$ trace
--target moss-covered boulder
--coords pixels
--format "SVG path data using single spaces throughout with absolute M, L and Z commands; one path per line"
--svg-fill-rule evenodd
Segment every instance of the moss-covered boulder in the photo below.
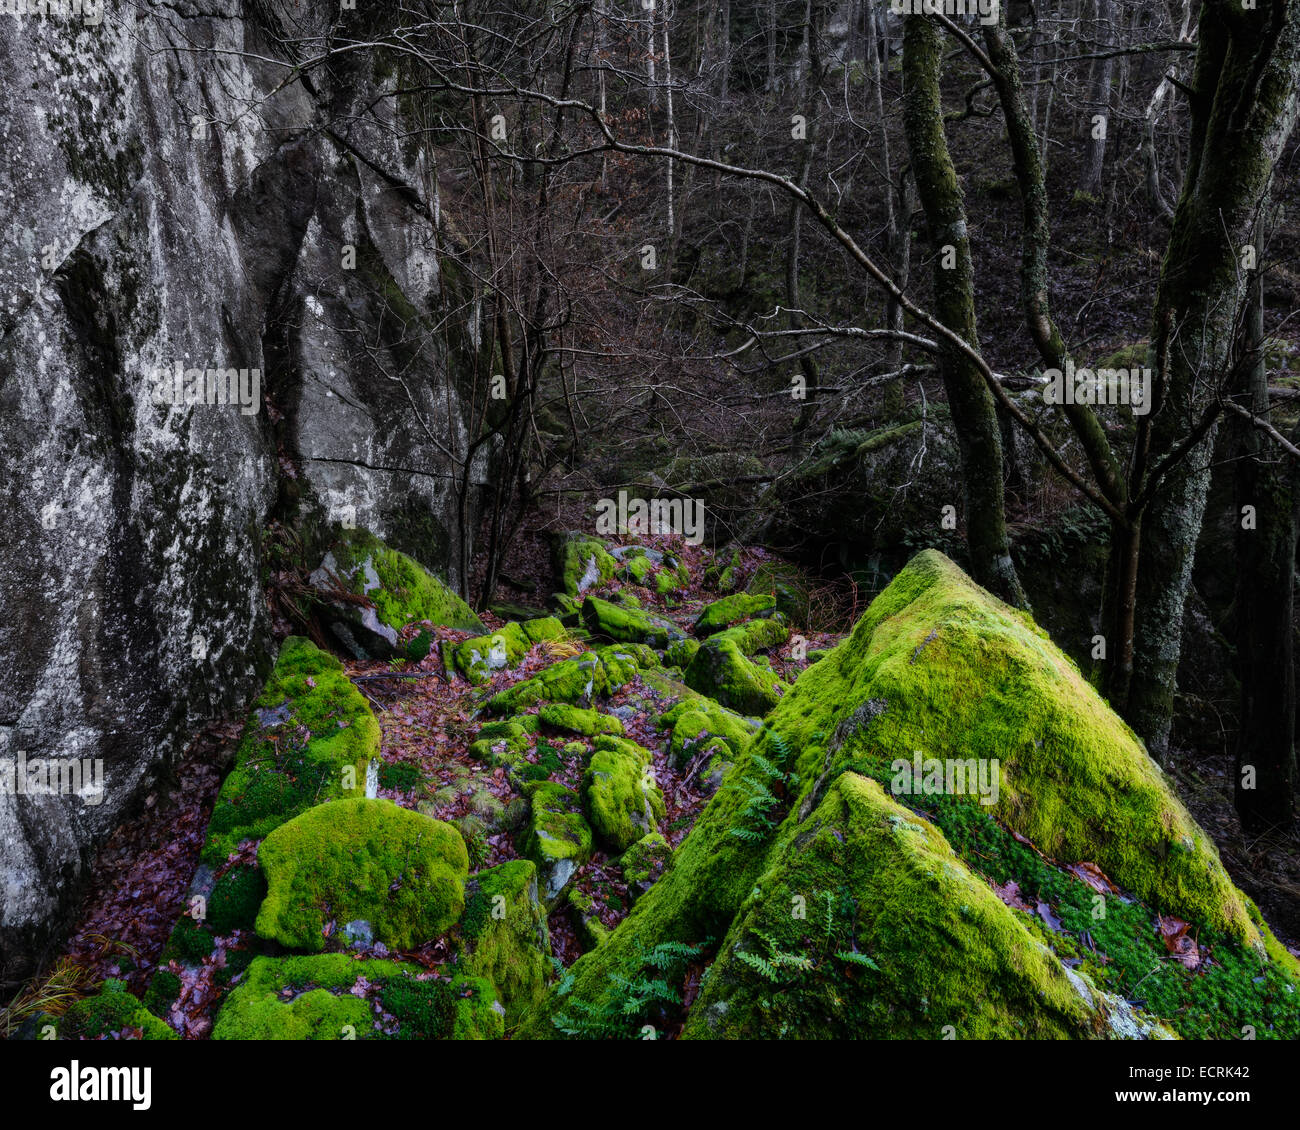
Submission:
M 604 942 L 610 934 L 610 929 L 602 919 L 598 900 L 588 891 L 575 887 L 569 890 L 567 900 L 579 939 L 585 952 L 595 948 Z
M 705 641 L 684 673 L 684 681 L 692 688 L 743 714 L 762 716 L 778 704 L 786 686 L 780 679 L 748 657 L 742 645 L 724 632 Z
M 759 727 L 759 722 L 727 709 L 711 699 L 701 696 L 680 701 L 659 717 L 659 726 L 671 729 L 669 753 L 679 759 L 689 759 L 709 738 L 718 737 L 735 753 L 740 754 Z
M 693 629 L 699 636 L 707 636 L 720 631 L 735 623 L 748 619 L 775 608 L 776 601 L 774 596 L 762 594 L 736 593 L 715 601 L 704 608 L 694 622 Z
M 628 847 L 618 861 L 627 889 L 629 901 L 633 904 L 651 888 L 666 868 L 672 856 L 672 848 L 663 835 L 652 831 Z
M 329 549 L 320 567 L 311 574 L 310 582 L 321 596 L 320 611 L 330 630 L 347 653 L 358 659 L 388 658 L 396 654 L 399 632 L 409 623 L 424 621 L 461 630 L 483 631 L 483 624 L 465 602 L 415 560 L 390 548 L 366 530 L 349 531 Z M 364 601 L 339 598 L 339 590 Z
M 396 948 L 408 949 L 441 935 L 459 919 L 464 907 L 464 885 L 469 869 L 464 841 L 454 827 L 381 799 L 360 799 L 322 804 L 278 828 L 262 842 L 257 855 L 269 889 L 256 920 L 257 933 L 291 948 L 317 952 L 325 948 L 327 926 L 333 936 L 351 921 L 368 921 L 376 939 Z
M 475 739 L 468 748 L 469 755 L 493 766 L 511 763 L 531 748 L 528 734 L 537 732 L 538 724 L 538 715 L 522 714 L 511 718 L 490 723 L 480 728 Z
M 554 551 L 556 575 L 563 593 L 575 597 L 580 596 L 593 586 L 611 578 L 618 568 L 618 562 L 609 552 L 604 542 L 594 537 L 572 532 L 558 536 L 554 544 Z
M 620 985 L 649 974 L 647 962 L 703 952 L 712 962 L 686 1023 L 686 1035 L 949 1035 L 1127 1036 L 1239 1037 L 1243 1024 L 1281 1039 L 1300 1036 L 1300 964 L 1275 940 L 1252 904 L 1231 885 L 1214 850 L 1135 737 L 1031 619 L 984 592 L 939 553 L 917 555 L 874 602 L 844 642 L 804 672 L 743 749 L 723 788 L 710 800 L 664 873 L 604 944 L 581 958 L 520 1033 L 531 1037 L 582 1031 L 576 1019 L 620 1016 L 620 1025 L 654 1021 L 649 1013 L 619 1013 Z M 917 751 L 998 788 L 947 787 L 963 777 L 937 769 L 934 791 L 909 770 Z M 1200 964 L 1193 970 L 1170 958 L 1161 933 L 1172 928 L 1198 940 Z M 1145 999 L 1145 1017 L 1123 1002 Z
M 590 632 L 619 642 L 648 644 L 652 647 L 665 648 L 673 641 L 685 637 L 680 628 L 669 620 L 651 615 L 639 609 L 625 607 L 594 597 L 588 597 L 584 602 L 581 612 L 583 623 Z
M 1100 1019 L 1094 996 L 953 853 L 941 833 L 886 796 L 878 783 L 848 772 L 838 778 L 812 815 L 782 844 L 728 932 L 683 1034 L 688 1037 L 791 1038 L 1023 1039 L 1091 1036 Z
M 74 1002 L 67 1010 L 56 1026 L 59 1039 L 80 1040 L 96 1040 L 104 1038 L 130 1038 L 148 1040 L 179 1040 L 178 1034 L 166 1023 L 151 1013 L 137 998 L 127 991 L 123 981 L 111 979 L 104 982 L 98 993 Z
M 461 975 L 445 980 L 416 965 L 386 960 L 363 960 L 341 953 L 309 957 L 255 958 L 241 983 L 230 994 L 218 1014 L 212 1035 L 215 1040 L 362 1040 L 392 1038 L 418 1040 L 499 1038 L 503 1032 L 502 1010 L 488 981 Z
M 665 650 L 664 661 L 666 665 L 678 667 L 683 670 L 688 667 L 698 652 L 700 645 L 699 641 L 690 637 L 686 637 L 674 642 Z
M 562 640 L 568 637 L 567 630 L 558 618 L 553 616 L 542 616 L 524 620 L 520 626 L 531 643 L 537 643 L 550 640 Z
M 658 666 L 658 655 L 645 644 L 614 644 L 553 663 L 537 674 L 497 693 L 488 700 L 486 709 L 495 714 L 516 714 L 539 702 L 563 702 L 588 707 L 597 695 L 607 695 L 635 679 L 641 671 Z
M 363 695 L 350 683 L 339 661 L 304 638 L 291 636 L 283 643 L 275 668 L 251 711 L 236 753 L 234 767 L 223 783 L 213 812 L 201 858 L 208 864 L 221 863 L 245 839 L 259 839 L 284 822 L 322 801 L 364 796 L 368 765 L 379 753 L 379 727 Z
M 458 671 L 470 682 L 477 685 L 488 681 L 497 672 L 517 664 L 528 652 L 533 642 L 521 626 L 514 622 L 508 622 L 495 632 L 467 639 L 458 643 L 444 643 L 444 660 L 449 672 Z
M 624 735 L 624 727 L 619 718 L 593 710 L 579 708 L 567 703 L 554 703 L 541 707 L 537 716 L 540 722 L 555 729 L 585 736 L 594 736 L 603 734 L 619 736 Z
M 541 897 L 548 910 L 554 909 L 581 865 L 590 858 L 593 846 L 592 831 L 583 814 L 581 801 L 577 793 L 557 783 L 546 782 L 535 786 L 531 798 L 532 805 L 529 830 L 524 845 L 524 854 L 537 865 Z
M 535 864 L 528 860 L 513 860 L 471 876 L 466 885 L 466 906 L 458 933 L 463 948 L 458 957 L 458 967 L 471 975 L 485 978 L 493 985 L 504 1008 L 507 1028 L 542 1001 L 552 973 L 550 940 L 546 916 L 539 897 L 538 874 Z
M 583 797 L 590 824 L 599 838 L 615 852 L 621 852 L 648 833 L 656 831 L 665 814 L 663 793 L 654 779 L 651 753 L 636 743 L 625 739 L 602 737 L 596 740 L 591 759 L 583 780 Z

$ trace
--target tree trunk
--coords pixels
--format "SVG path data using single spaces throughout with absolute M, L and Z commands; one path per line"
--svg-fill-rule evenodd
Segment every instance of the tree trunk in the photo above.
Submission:
M 925 213 L 934 263 L 935 315 L 945 325 L 978 349 L 973 294 L 973 271 L 964 204 L 944 132 L 940 87 L 941 44 L 938 30 L 928 17 L 910 16 L 904 20 L 904 84 L 903 115 L 918 197 Z M 1017 607 L 1029 607 L 1011 559 L 1004 514 L 1002 446 L 994 401 L 978 369 L 959 350 L 945 346 L 939 360 L 959 448 L 964 486 L 967 539 L 972 574 L 980 584 Z
M 1297 110 L 1295 89 L 1300 69 L 1300 0 L 1260 0 L 1258 10 L 1242 10 L 1238 0 L 1207 0 L 1203 5 L 1190 104 L 1192 125 L 1185 182 L 1175 215 L 1155 302 L 1153 340 L 1157 371 L 1151 442 L 1153 461 L 1183 440 L 1224 389 L 1217 386 L 1228 366 L 1246 295 L 1238 260 L 1251 235 L 1276 162 L 1294 124 Z M 1160 482 L 1143 522 L 1137 590 L 1133 675 L 1126 704 L 1115 704 L 1159 760 L 1167 756 L 1181 646 L 1182 617 L 1205 503 L 1215 432 L 1212 425 Z

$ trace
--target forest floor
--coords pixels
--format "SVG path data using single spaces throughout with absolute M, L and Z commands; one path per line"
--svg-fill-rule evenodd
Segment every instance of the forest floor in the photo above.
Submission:
M 481 826 L 483 835 L 470 837 L 471 869 L 487 868 L 520 856 L 521 830 L 508 820 L 517 795 L 503 766 L 493 767 L 471 756 L 468 749 L 485 719 L 478 716 L 485 700 L 577 648 L 572 642 L 547 641 L 533 647 L 523 662 L 476 687 L 444 672 L 438 642 L 459 642 L 472 634 L 436 627 L 430 656 L 418 663 L 350 662 L 346 670 L 371 703 L 382 730 L 379 796 L 443 820 Z M 143 994 L 171 930 L 183 912 L 224 766 L 232 756 L 242 727 L 234 722 L 213 726 L 195 740 L 177 767 L 175 780 L 145 797 L 140 815 L 119 828 L 100 851 L 81 919 L 62 953 L 86 987 L 110 977 L 122 978 L 131 992 Z M 1215 841 L 1232 879 L 1257 901 L 1283 943 L 1296 952 L 1300 928 L 1300 863 L 1295 842 L 1245 837 L 1232 809 L 1230 761 L 1188 751 L 1171 767 L 1184 802 Z M 621 718 L 627 736 L 650 751 L 668 812 L 659 829 L 674 848 L 686 837 L 708 798 L 693 767 L 669 758 L 669 732 L 658 727 L 658 715 L 672 703 L 638 677 L 602 704 L 602 711 Z M 614 857 L 598 848 L 574 881 L 579 900 L 563 899 L 548 920 L 554 956 L 567 967 L 591 946 L 591 927 L 613 929 L 630 910 L 631 900 Z M 634 589 L 645 608 L 688 629 L 705 603 L 718 595 L 700 588 L 705 551 L 685 551 L 695 583 L 665 599 L 648 589 Z M 185 1034 L 200 1037 L 210 1030 L 214 992 L 206 979 L 197 980 L 180 999 Z M 544 749 L 562 762 L 550 778 L 575 789 L 580 785 L 582 757 L 553 743 Z M 802 668 L 789 642 L 771 653 L 773 671 L 792 682 Z M 433 969 L 451 958 L 443 941 L 400 956 Z M 835 646 L 843 632 L 806 633 L 808 650 Z M 749 573 L 767 555 L 748 550 L 742 573 Z M 594 594 L 631 585 L 611 580 L 591 590 Z M 489 613 L 482 618 L 491 631 L 503 622 Z M 575 901 L 589 906 L 586 923 L 574 908 Z M 394 671 L 414 678 L 385 678 Z

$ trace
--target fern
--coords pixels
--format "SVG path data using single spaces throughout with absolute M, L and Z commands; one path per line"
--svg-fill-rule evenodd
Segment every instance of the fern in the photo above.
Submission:
M 836 953 L 837 957 L 845 962 L 878 971 L 880 967 L 876 962 L 866 955 L 851 951 L 841 950 Z
M 748 842 L 758 842 L 776 826 L 770 811 L 780 804 L 780 799 L 773 790 L 773 785 L 780 785 L 791 790 L 797 783 L 797 775 L 792 772 L 785 772 L 778 765 L 759 754 L 751 753 L 750 766 L 761 774 L 748 773 L 739 780 L 724 787 L 744 794 L 745 801 L 738 815 L 738 823 L 729 830 L 729 834 Z M 783 764 L 791 758 L 791 746 L 775 731 L 769 731 L 769 746 Z
M 638 967 L 631 975 L 612 973 L 607 976 L 611 989 L 594 1002 L 578 999 L 572 1000 L 569 1010 L 554 1017 L 551 1023 L 566 1036 L 590 1039 L 635 1038 L 652 1013 L 681 1005 L 681 994 L 674 984 L 681 981 L 690 962 L 699 957 L 709 943 L 707 938 L 702 944 L 694 945 L 673 941 L 663 942 L 649 948 L 642 947 L 638 956 Z M 556 992 L 566 996 L 573 988 L 573 975 L 569 972 Z

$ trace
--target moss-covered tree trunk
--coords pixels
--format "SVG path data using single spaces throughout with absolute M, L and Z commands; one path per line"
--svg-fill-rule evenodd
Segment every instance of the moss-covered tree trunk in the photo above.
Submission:
M 1208 0 L 1203 6 L 1191 102 L 1192 124 L 1187 172 L 1158 286 L 1153 331 L 1157 391 L 1151 431 L 1151 468 L 1189 436 L 1200 435 L 1188 452 L 1162 476 L 1143 520 L 1135 609 L 1133 673 L 1126 703 L 1116 703 L 1156 757 L 1166 755 L 1173 712 L 1183 613 L 1206 496 L 1215 428 L 1198 426 L 1222 386 L 1245 306 L 1245 274 L 1239 269 L 1275 164 L 1295 122 L 1297 81 L 1300 76 L 1300 0 L 1260 0 L 1255 10 L 1243 10 L 1238 0 Z
M 978 349 L 973 292 L 973 269 L 964 203 L 945 137 L 940 89 L 941 41 L 937 26 L 927 17 L 909 16 L 905 18 L 903 63 L 904 81 L 903 115 L 918 198 L 925 213 L 934 266 L 934 306 L 937 319 Z M 1002 443 L 993 397 L 973 361 L 953 347 L 945 347 L 939 360 L 962 463 L 967 539 L 972 573 L 979 583 L 1019 608 L 1029 606 L 1011 559 L 1005 524 Z

